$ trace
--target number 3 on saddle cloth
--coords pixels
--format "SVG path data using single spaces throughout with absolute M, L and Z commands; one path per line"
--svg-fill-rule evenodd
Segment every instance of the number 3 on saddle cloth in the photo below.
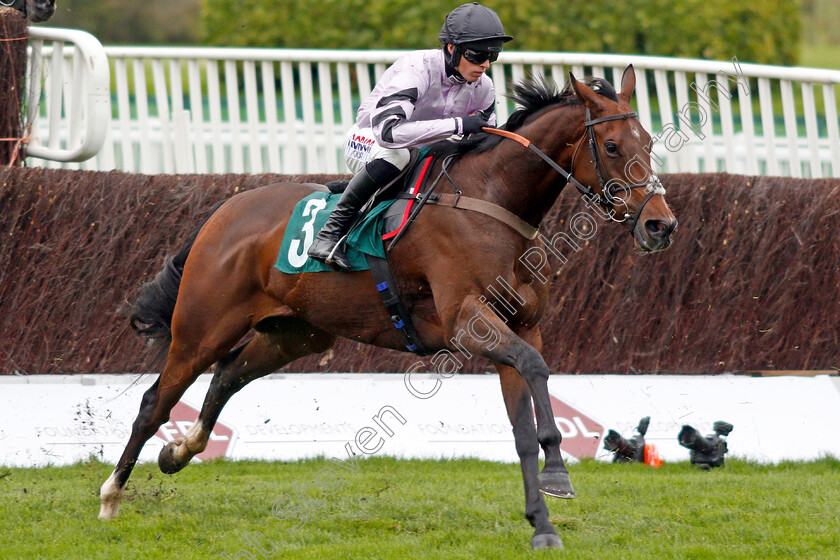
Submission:
M 416 195 L 424 190 L 433 158 L 427 155 L 427 148 L 412 153 L 412 160 L 404 173 L 379 192 L 364 206 L 356 223 L 347 236 L 344 251 L 354 271 L 371 270 L 376 287 L 396 329 L 400 332 L 406 349 L 421 356 L 428 354 L 410 318 L 410 314 L 403 303 L 387 263 L 384 241 L 394 238 L 407 226 L 415 199 L 402 194 Z M 345 182 L 339 192 L 332 192 L 335 183 L 330 184 L 331 192 L 315 192 L 297 203 L 286 229 L 275 267 L 283 273 L 292 273 L 333 271 L 330 267 L 307 256 L 307 252 L 317 233 L 323 226 L 340 198 Z M 396 195 L 403 195 L 398 199 L 392 199 Z
M 388 186 L 384 187 L 363 207 L 357 221 L 346 238 L 345 253 L 352 265 L 352 271 L 370 270 L 366 255 L 385 259 L 384 241 L 395 237 L 406 224 L 414 200 L 407 198 L 393 199 L 403 191 L 414 195 L 421 191 L 426 181 L 432 158 L 426 155 L 427 150 L 420 150 L 414 157 L 404 173 Z M 340 199 L 346 181 L 336 181 L 328 185 L 332 192 L 316 192 L 300 200 L 296 205 L 286 229 L 275 267 L 282 272 L 292 274 L 307 272 L 333 272 L 332 268 L 307 256 L 308 249 Z

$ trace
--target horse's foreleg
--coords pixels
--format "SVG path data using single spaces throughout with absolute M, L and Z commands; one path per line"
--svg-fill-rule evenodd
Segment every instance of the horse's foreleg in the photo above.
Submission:
M 545 465 L 539 476 L 541 492 L 552 496 L 569 499 L 575 496 L 569 475 L 559 447 L 562 440 L 562 435 L 557 427 L 551 407 L 550 396 L 547 385 L 549 374 L 548 366 L 542 357 L 542 340 L 540 331 L 536 328 L 523 333 L 523 342 L 529 347 L 523 353 L 527 358 L 522 362 L 521 368 L 528 368 L 528 360 L 535 364 L 535 374 L 526 374 L 527 369 L 516 368 L 528 383 L 536 410 L 538 435 L 538 439 L 545 453 Z
M 502 364 L 515 368 L 527 384 L 533 399 L 537 418 L 537 438 L 545 453 L 545 466 L 539 476 L 541 492 L 557 497 L 574 498 L 574 491 L 559 448 L 562 438 L 554 419 L 547 385 L 549 370 L 540 352 L 542 344 L 539 330 L 535 328 L 523 333 L 527 341 L 515 333 L 500 319 L 480 303 L 477 297 L 469 297 L 462 303 L 451 332 L 457 336 L 464 348 Z
M 562 497 L 574 497 L 574 491 L 559 448 L 562 437 L 553 418 L 547 384 L 549 370 L 540 353 L 541 343 L 540 333 L 536 328 L 523 332 L 524 339 L 515 333 L 496 315 L 481 304 L 477 297 L 467 297 L 458 309 L 457 314 L 449 324 L 451 330 L 446 334 L 455 338 L 462 349 L 491 359 L 504 372 L 510 388 L 504 390 L 506 403 L 514 428 L 517 450 L 520 454 L 526 494 L 526 514 L 536 530 L 530 544 L 535 548 L 561 547 L 562 543 L 549 522 L 547 509 L 542 498 L 534 495 L 539 492 Z M 538 449 L 536 442 L 544 449 L 546 458 L 544 470 L 538 474 Z M 529 397 L 533 399 L 537 415 L 537 429 L 535 434 Z M 518 381 L 513 383 L 512 370 L 518 373 Z M 440 305 L 444 309 L 453 309 L 444 302 Z
M 279 330 L 272 333 L 258 333 L 254 339 L 232 351 L 216 364 L 216 370 L 197 421 L 192 425 L 183 439 L 170 443 L 163 448 L 159 456 L 159 466 L 164 473 L 171 474 L 183 469 L 195 455 L 201 453 L 207 446 L 211 432 L 224 406 L 233 395 L 253 380 L 273 372 L 294 360 L 312 353 L 319 353 L 330 347 L 335 341 L 335 337 L 296 319 L 287 319 Z
M 533 421 L 534 414 L 531 402 L 531 393 L 524 379 L 514 368 L 498 363 L 494 364 L 500 375 L 503 396 L 509 418 L 513 428 L 516 448 L 520 461 L 524 485 L 526 506 L 525 513 L 526 517 L 535 530 L 530 542 L 533 548 L 562 548 L 562 542 L 549 521 L 548 510 L 539 487 L 539 443 Z

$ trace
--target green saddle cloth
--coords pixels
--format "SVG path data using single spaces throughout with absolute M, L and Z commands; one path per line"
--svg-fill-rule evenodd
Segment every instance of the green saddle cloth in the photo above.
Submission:
M 318 272 L 333 271 L 331 267 L 307 257 L 307 252 L 315 236 L 323 226 L 342 195 L 324 192 L 316 192 L 304 198 L 297 203 L 285 232 L 275 267 L 282 272 L 292 274 L 307 272 Z M 351 263 L 353 271 L 369 270 L 365 254 L 385 258 L 384 244 L 381 238 L 382 232 L 382 215 L 396 201 L 390 200 L 381 202 L 368 213 L 349 235 L 345 247 L 345 253 Z

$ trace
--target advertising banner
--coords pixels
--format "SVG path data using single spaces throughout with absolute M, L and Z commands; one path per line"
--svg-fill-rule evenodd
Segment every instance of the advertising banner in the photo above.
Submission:
M 496 375 L 368 374 L 275 374 L 246 385 L 225 407 L 199 460 L 222 456 L 232 459 L 289 460 L 321 456 L 345 460 L 349 455 L 383 455 L 406 458 L 445 458 L 468 457 L 507 462 L 518 461 L 498 379 Z M 676 442 L 682 425 L 690 425 L 704 435 L 711 434 L 714 421 L 733 423 L 728 456 L 772 463 L 790 459 L 815 459 L 829 454 L 840 458 L 840 441 L 835 431 L 840 424 L 840 384 L 835 376 L 798 377 L 692 376 L 552 375 L 549 382 L 554 419 L 563 436 L 562 451 L 569 460 L 590 457 L 609 461 L 613 455 L 603 449 L 603 438 L 611 428 L 629 440 L 642 417 L 651 416 L 646 441 L 656 445 L 663 461 L 687 461 L 689 452 Z M 125 446 L 142 397 L 156 376 L 149 375 L 0 376 L 0 465 L 21 466 L 64 465 L 93 457 L 114 464 Z M 165 443 L 182 438 L 197 417 L 212 376 L 203 374 L 173 409 L 170 418 L 144 446 L 140 461 L 153 461 Z

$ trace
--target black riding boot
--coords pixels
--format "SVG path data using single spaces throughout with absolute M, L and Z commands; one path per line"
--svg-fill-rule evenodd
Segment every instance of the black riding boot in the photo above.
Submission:
M 343 193 L 336 207 L 323 227 L 317 235 L 308 251 L 309 257 L 329 265 L 336 269 L 346 271 L 350 270 L 351 265 L 339 244 L 353 223 L 359 210 L 378 189 L 392 180 L 400 173 L 400 169 L 385 160 L 373 160 L 352 178 Z

